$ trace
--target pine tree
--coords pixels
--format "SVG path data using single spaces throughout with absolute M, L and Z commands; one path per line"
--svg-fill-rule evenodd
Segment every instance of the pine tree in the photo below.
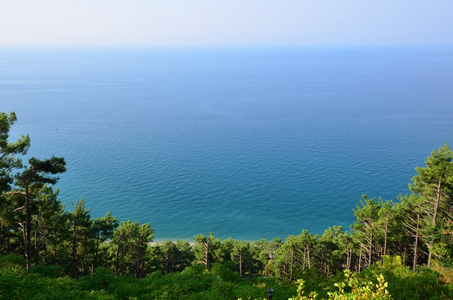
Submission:
M 65 167 L 66 163 L 64 158 L 52 156 L 50 159 L 40 160 L 34 157 L 29 159 L 29 166 L 25 168 L 25 170 L 15 176 L 16 178 L 16 184 L 25 189 L 25 198 L 26 202 L 25 207 L 26 211 L 25 230 L 25 238 L 24 243 L 25 257 L 29 262 L 32 260 L 31 253 L 31 238 L 32 200 L 33 190 L 41 188 L 45 183 L 54 184 L 58 181 L 58 177 L 50 176 L 67 171 Z M 27 265 L 28 268 L 29 263 Z
M 430 260 L 432 257 L 435 240 L 431 237 L 434 237 L 439 226 L 439 221 L 443 222 L 446 219 L 452 219 L 453 215 L 453 153 L 446 142 L 445 145 L 437 150 L 434 150 L 425 162 L 426 167 L 416 167 L 417 175 L 412 178 L 412 184 L 409 185 L 410 190 L 420 196 L 423 203 L 421 207 L 423 212 L 423 218 L 430 220 L 429 231 L 430 231 L 429 238 L 425 241 L 429 251 L 429 256 L 428 265 L 430 265 Z

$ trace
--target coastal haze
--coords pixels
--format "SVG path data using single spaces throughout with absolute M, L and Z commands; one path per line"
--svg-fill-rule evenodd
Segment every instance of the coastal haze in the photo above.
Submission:
M 408 193 L 407 183 L 432 150 L 441 146 L 453 138 L 453 88 L 453 48 L 424 46 L 384 47 L 213 47 L 163 48 L 20 49 L 1 51 L 1 111 L 16 111 L 19 120 L 12 129 L 13 137 L 29 132 L 32 140 L 31 155 L 43 158 L 53 155 L 66 157 L 68 171 L 62 175 L 59 184 L 61 201 L 71 210 L 71 203 L 84 198 L 94 217 L 110 211 L 121 220 L 131 219 L 149 223 L 156 229 L 155 240 L 191 239 L 195 235 L 212 231 L 219 237 L 252 240 L 298 234 L 302 229 L 321 234 L 328 226 L 342 225 L 347 229 L 354 219 L 352 209 L 358 204 L 362 194 L 396 200 L 396 195 Z
M 128 1 L 104 0 L 91 1 L 87 0 L 51 0 L 43 1 L 22 0 L 18 1 L 2 1 L 0 13 L 0 45 L 184 45 L 313 45 L 326 44 L 330 45 L 347 44 L 451 44 L 453 40 L 453 2 L 449 0 L 424 1 L 420 0 L 386 0 L 374 1 L 352 0 L 335 1 L 323 0 L 312 1 L 284 0 L 233 0 L 227 1 L 205 0 L 166 1 L 152 0 L 132 0 Z
M 341 225 L 348 229 L 354 218 L 352 210 L 363 195 L 396 200 L 398 194 L 408 193 L 407 184 L 432 150 L 453 141 L 453 1 L 429 1 L 310 1 L 164 1 L 34 1 L 4 1 L 0 12 L 0 111 L 17 113 L 18 121 L 12 128 L 12 139 L 28 132 L 31 137 L 30 157 L 63 156 L 67 162 L 67 171 L 56 186 L 67 210 L 72 210 L 72 203 L 84 198 L 94 217 L 110 212 L 121 220 L 148 221 L 155 230 L 155 240 L 191 239 L 195 234 L 215 232 L 217 237 L 250 240 L 288 236 L 306 229 L 313 233 L 322 233 L 328 226 Z

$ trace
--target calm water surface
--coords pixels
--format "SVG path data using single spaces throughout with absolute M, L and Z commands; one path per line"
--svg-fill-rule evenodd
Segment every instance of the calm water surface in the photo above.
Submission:
M 220 237 L 253 240 L 298 234 L 304 229 L 321 234 L 328 226 L 343 225 L 347 230 L 354 219 L 352 210 L 363 194 L 388 200 L 409 192 L 407 186 L 415 172 L 414 167 L 422 164 L 433 149 L 453 140 L 453 47 L 414 46 L 406 47 L 170 48 L 0 48 L 0 111 L 15 111 L 19 119 L 12 131 L 13 139 L 21 133 L 29 133 L 32 140 L 31 155 L 43 158 L 53 155 L 66 157 L 68 170 L 56 186 L 61 189 L 60 198 L 68 210 L 72 210 L 72 203 L 84 198 L 94 217 L 103 215 L 109 210 L 121 220 L 131 219 L 150 223 L 155 230 L 155 240 L 190 239 L 196 234 L 214 232 Z

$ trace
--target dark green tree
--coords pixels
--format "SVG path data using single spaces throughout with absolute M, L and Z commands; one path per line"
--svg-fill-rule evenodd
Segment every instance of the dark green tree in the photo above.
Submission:
M 106 212 L 108 213 L 102 218 L 97 218 L 93 220 L 92 225 L 92 230 L 95 236 L 95 252 L 92 267 L 93 270 L 99 266 L 100 260 L 100 247 L 101 243 L 111 239 L 113 236 L 114 230 L 118 227 L 119 223 L 116 217 L 113 217 L 110 212 Z
M 194 259 L 194 254 L 191 245 L 186 241 L 181 240 L 174 242 L 168 240 L 162 243 L 158 243 L 152 248 L 154 249 L 153 254 L 158 256 L 157 260 L 159 261 L 159 269 L 161 269 L 164 274 L 168 274 L 183 271 L 187 267 L 191 265 Z M 158 251 L 154 250 L 158 247 Z
M 328 276 L 335 274 L 339 271 L 351 268 L 352 252 L 352 241 L 347 232 L 344 232 L 342 226 L 334 226 L 329 228 L 319 237 L 319 247 L 321 248 L 321 252 L 322 256 L 321 263 L 324 273 Z
M 10 197 L 11 193 L 18 194 L 22 194 L 22 191 L 15 191 L 5 194 L 11 190 L 11 185 L 13 182 L 13 178 L 12 174 L 14 170 L 22 167 L 21 159 L 16 156 L 19 155 L 25 155 L 30 147 L 30 139 L 28 135 L 22 135 L 16 142 L 9 142 L 9 138 L 11 126 L 17 121 L 16 115 L 13 111 L 9 114 L 0 111 L 0 236 L 2 241 L 6 241 L 5 247 L 0 247 L 0 252 L 4 251 L 9 254 L 11 250 L 11 236 L 13 227 L 17 224 L 15 219 L 18 215 L 16 209 L 19 209 L 23 205 L 17 206 L 17 197 Z
M 45 183 L 55 184 L 60 178 L 51 176 L 66 171 L 65 165 L 67 165 L 63 157 L 54 157 L 54 156 L 49 159 L 41 160 L 33 157 L 29 159 L 29 166 L 25 168 L 25 170 L 15 176 L 16 178 L 16 184 L 25 189 L 25 201 L 26 199 L 25 208 L 26 212 L 25 229 L 25 234 L 24 247 L 25 257 L 28 261 L 32 261 L 31 252 L 31 229 L 32 213 L 31 209 L 32 193 L 34 189 L 40 189 Z
M 141 225 L 136 221 L 132 223 L 129 219 L 127 222 L 120 222 L 119 227 L 115 229 L 111 243 L 116 253 L 115 258 L 115 275 L 124 274 L 129 274 L 138 277 L 144 277 L 147 273 L 148 260 L 150 259 L 149 252 L 150 243 L 154 236 L 154 229 L 152 229 L 148 223 Z
M 90 215 L 91 209 L 85 209 L 85 204 L 84 199 L 79 200 L 81 201 L 77 201 L 72 212 L 70 213 L 69 217 L 70 229 L 72 234 L 71 245 L 71 277 L 77 277 L 80 272 L 83 276 L 86 271 L 86 263 L 90 237 L 94 236 L 92 229 L 93 222 Z
M 231 259 L 235 262 L 237 263 L 239 269 L 239 273 L 242 277 L 243 273 L 244 265 L 246 269 L 250 270 L 252 265 L 252 257 L 250 249 L 250 245 L 248 242 L 242 241 L 235 241 L 237 240 L 233 241 L 233 245 L 231 253 Z
M 59 190 L 53 191 L 51 186 L 44 185 L 44 186 L 35 192 L 32 208 L 32 213 L 33 217 L 32 222 L 34 229 L 34 235 L 33 233 L 34 243 L 35 265 L 40 264 L 40 253 L 42 252 L 44 261 L 47 261 L 47 243 L 50 234 L 49 229 L 53 227 L 63 213 L 63 206 L 58 199 Z
M 174 272 L 175 272 L 177 265 L 179 250 L 176 245 L 176 244 L 169 240 L 166 241 L 166 242 L 161 245 L 162 257 L 162 265 L 164 273 L 164 274 L 168 274 Z

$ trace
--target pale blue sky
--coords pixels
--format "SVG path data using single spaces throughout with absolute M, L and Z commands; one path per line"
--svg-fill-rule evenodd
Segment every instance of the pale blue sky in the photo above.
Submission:
M 453 0 L 274 0 L 69 0 L 0 0 L 0 45 L 70 45 L 74 44 L 81 45 L 137 44 L 141 45 L 244 44 L 453 44 Z

